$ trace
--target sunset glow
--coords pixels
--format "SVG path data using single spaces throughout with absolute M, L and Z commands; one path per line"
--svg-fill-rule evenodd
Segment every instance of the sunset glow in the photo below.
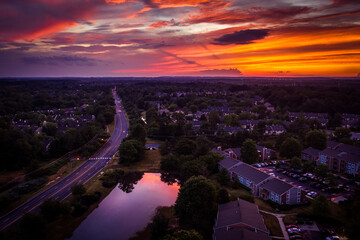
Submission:
M 55 0 L 22 0 L 0 2 L 0 77 L 33 76 L 75 76 L 215 76 L 315 76 L 356 77 L 360 72 L 360 2 L 349 0 L 323 0 L 305 1 L 299 0 L 287 1 L 197 0 Z

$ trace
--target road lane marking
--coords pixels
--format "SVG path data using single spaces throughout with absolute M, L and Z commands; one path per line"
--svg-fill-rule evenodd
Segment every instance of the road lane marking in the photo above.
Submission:
M 91 169 L 95 167 L 93 164 L 92 166 L 79 176 L 78 176 L 73 180 L 69 183 L 67 184 L 63 187 L 51 195 L 50 194 L 50 198 L 54 196 L 54 195 L 58 193 L 70 184 L 74 183 L 75 181 L 86 173 Z M 22 214 L 14 220 L 5 226 L 0 230 L 1 231 L 5 229 L 9 226 L 11 225 L 18 220 L 24 215 Z M 39 203 L 32 208 L 28 211 L 26 212 L 31 212 L 32 210 L 36 208 L 44 202 L 40 201 L 40 203 Z M 122 122 L 120 118 L 120 129 L 122 129 Z M 16 210 L 21 208 L 17 208 L 10 212 L 10 213 Z M 52 188 L 50 187 L 47 189 L 43 191 L 45 191 Z M 75 175 L 78 175 L 79 172 L 76 172 Z M 65 180 L 68 181 L 69 181 L 69 179 Z M 78 168 L 79 169 L 82 165 Z M 29 201 L 32 200 L 31 198 Z M 98 171 L 98 169 L 95 170 Z M 34 199 L 36 196 L 33 198 Z M 20 205 L 19 207 L 21 207 Z

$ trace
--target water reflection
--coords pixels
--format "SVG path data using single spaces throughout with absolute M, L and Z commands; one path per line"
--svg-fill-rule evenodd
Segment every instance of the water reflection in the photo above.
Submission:
M 130 193 L 134 190 L 134 186 L 138 183 L 139 180 L 141 180 L 144 174 L 143 172 L 127 172 L 129 173 L 125 173 L 119 180 L 119 182 L 118 186 L 122 191 L 126 193 Z
M 168 184 L 169 185 L 176 184 L 174 183 L 179 184 L 179 181 L 177 180 L 177 176 L 174 174 L 167 172 L 162 172 L 161 175 L 161 181 L 162 181 Z
M 148 173 L 136 173 L 128 176 L 101 202 L 98 208 L 93 211 L 81 224 L 75 231 L 73 235 L 70 239 L 75 240 L 85 239 L 89 240 L 96 239 L 108 240 L 113 239 L 127 239 L 146 226 L 155 210 L 159 206 L 170 206 L 174 204 L 177 197 L 179 186 L 176 184 L 169 185 L 161 181 L 160 174 Z

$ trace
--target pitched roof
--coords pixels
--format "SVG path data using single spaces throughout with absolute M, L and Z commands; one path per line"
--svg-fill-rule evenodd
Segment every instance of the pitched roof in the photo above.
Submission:
M 241 163 L 241 162 L 233 158 L 227 157 L 225 158 L 218 163 L 221 166 L 227 169 L 229 169 L 235 165 Z
M 223 151 L 225 151 L 225 152 L 229 150 L 230 150 L 234 153 L 239 157 L 241 156 L 241 148 L 230 148 Z
M 215 239 L 227 239 L 225 240 L 232 239 L 270 239 L 268 235 L 268 231 L 265 226 L 264 221 L 258 210 L 257 205 L 240 199 L 231 202 L 219 205 L 218 209 L 218 213 L 216 223 L 214 227 L 215 230 L 214 235 Z
M 315 149 L 311 147 L 309 147 L 305 149 L 301 152 L 312 156 L 318 156 L 319 152 L 321 152 L 321 150 Z
M 257 184 L 261 182 L 270 177 L 269 175 L 245 163 L 242 164 L 231 168 L 231 171 Z
M 294 187 L 293 186 L 287 183 L 276 178 L 272 178 L 261 186 L 261 188 L 265 189 L 271 192 L 273 192 L 277 194 L 281 195 L 286 192 L 290 189 Z
M 223 156 L 227 157 L 227 154 L 224 152 L 215 148 L 211 150 L 211 152 L 221 154 L 219 155 Z

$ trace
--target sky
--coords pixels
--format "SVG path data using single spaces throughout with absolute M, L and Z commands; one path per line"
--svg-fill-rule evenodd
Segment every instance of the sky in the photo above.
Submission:
M 1 0 L 0 5 L 0 77 L 68 77 L 183 76 L 239 76 L 278 77 L 295 76 L 354 77 L 360 75 L 360 0 L 354 0 Z

